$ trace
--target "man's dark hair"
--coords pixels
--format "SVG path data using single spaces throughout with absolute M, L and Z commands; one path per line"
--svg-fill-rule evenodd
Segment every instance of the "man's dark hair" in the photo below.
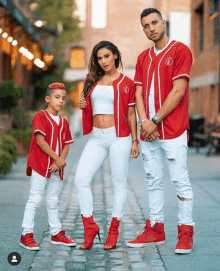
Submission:
M 147 8 L 149 9 L 144 9 L 141 14 L 140 16 L 142 20 L 143 16 L 144 17 L 148 16 L 149 14 L 154 13 L 158 14 L 161 18 L 163 21 L 163 18 L 161 14 L 157 9 L 153 8 Z

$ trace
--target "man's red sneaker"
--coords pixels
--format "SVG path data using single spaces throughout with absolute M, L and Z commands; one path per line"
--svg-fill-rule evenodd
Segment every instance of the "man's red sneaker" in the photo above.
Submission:
M 65 231 L 63 230 L 61 231 L 56 235 L 52 236 L 51 237 L 51 243 L 54 244 L 60 244 L 68 246 L 76 246 L 76 242 L 73 240 L 69 238 L 65 235 Z
M 178 242 L 175 249 L 175 253 L 178 254 L 187 254 L 191 253 L 193 246 L 193 226 L 183 225 L 179 226 L 178 224 Z
M 21 235 L 20 242 L 20 246 L 28 250 L 39 250 L 40 248 L 40 247 L 35 241 L 33 237 L 33 233 L 28 233 L 26 234 L 24 235 L 26 236 Z
M 165 244 L 165 240 L 164 223 L 158 223 L 158 222 L 152 227 L 151 227 L 149 218 L 146 221 L 146 225 L 141 231 L 138 236 L 135 240 L 128 241 L 127 246 L 132 247 L 141 247 L 145 246 L 149 244 Z

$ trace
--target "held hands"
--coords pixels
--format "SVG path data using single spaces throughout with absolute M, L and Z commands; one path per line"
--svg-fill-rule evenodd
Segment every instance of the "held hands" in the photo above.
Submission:
M 140 152 L 138 147 L 138 143 L 137 142 L 133 142 L 132 148 L 131 151 L 131 156 L 129 157 L 133 158 L 137 158 L 138 157 Z
M 56 165 L 61 169 L 65 167 L 66 165 L 66 163 L 64 159 L 60 157 L 58 157 L 55 161 Z
M 54 172 L 58 173 L 60 170 L 60 169 L 57 165 L 56 163 L 53 163 L 49 169 L 50 174 L 51 173 Z
M 82 109 L 86 108 L 87 104 L 86 99 L 85 101 L 84 93 L 82 92 L 79 98 L 79 108 Z
M 143 122 L 139 125 L 140 127 L 140 131 L 143 136 L 144 137 L 146 141 L 152 141 L 156 140 L 156 139 L 159 135 L 157 128 L 157 126 L 154 122 L 150 120 L 147 120 Z

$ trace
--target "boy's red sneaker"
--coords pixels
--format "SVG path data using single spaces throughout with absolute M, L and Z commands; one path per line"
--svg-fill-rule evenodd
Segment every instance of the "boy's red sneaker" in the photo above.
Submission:
M 165 240 L 164 223 L 158 223 L 158 222 L 152 227 L 151 227 L 149 218 L 146 221 L 146 225 L 141 231 L 136 239 L 129 241 L 128 240 L 127 246 L 132 247 L 141 247 L 145 246 L 149 244 L 165 244 Z
M 61 231 L 56 235 L 52 236 L 51 237 L 51 243 L 54 244 L 60 244 L 68 246 L 76 246 L 76 242 L 73 240 L 69 238 L 65 235 L 65 231 L 63 230 Z
M 179 226 L 178 224 L 178 242 L 175 249 L 175 253 L 178 254 L 187 254 L 191 253 L 193 246 L 193 226 L 183 225 Z
M 40 247 L 35 241 L 33 237 L 33 233 L 28 233 L 26 234 L 24 235 L 26 236 L 21 235 L 20 242 L 20 246 L 28 250 L 39 250 L 40 248 Z

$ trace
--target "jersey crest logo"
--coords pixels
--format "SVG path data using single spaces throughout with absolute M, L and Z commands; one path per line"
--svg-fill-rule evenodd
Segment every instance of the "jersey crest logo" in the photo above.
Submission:
M 165 60 L 165 64 L 168 66 L 172 65 L 173 63 L 173 59 L 170 57 L 169 57 Z
M 128 93 L 129 91 L 129 89 L 126 85 L 123 89 L 124 93 Z
M 66 133 L 63 133 L 62 138 L 64 141 L 66 137 Z

